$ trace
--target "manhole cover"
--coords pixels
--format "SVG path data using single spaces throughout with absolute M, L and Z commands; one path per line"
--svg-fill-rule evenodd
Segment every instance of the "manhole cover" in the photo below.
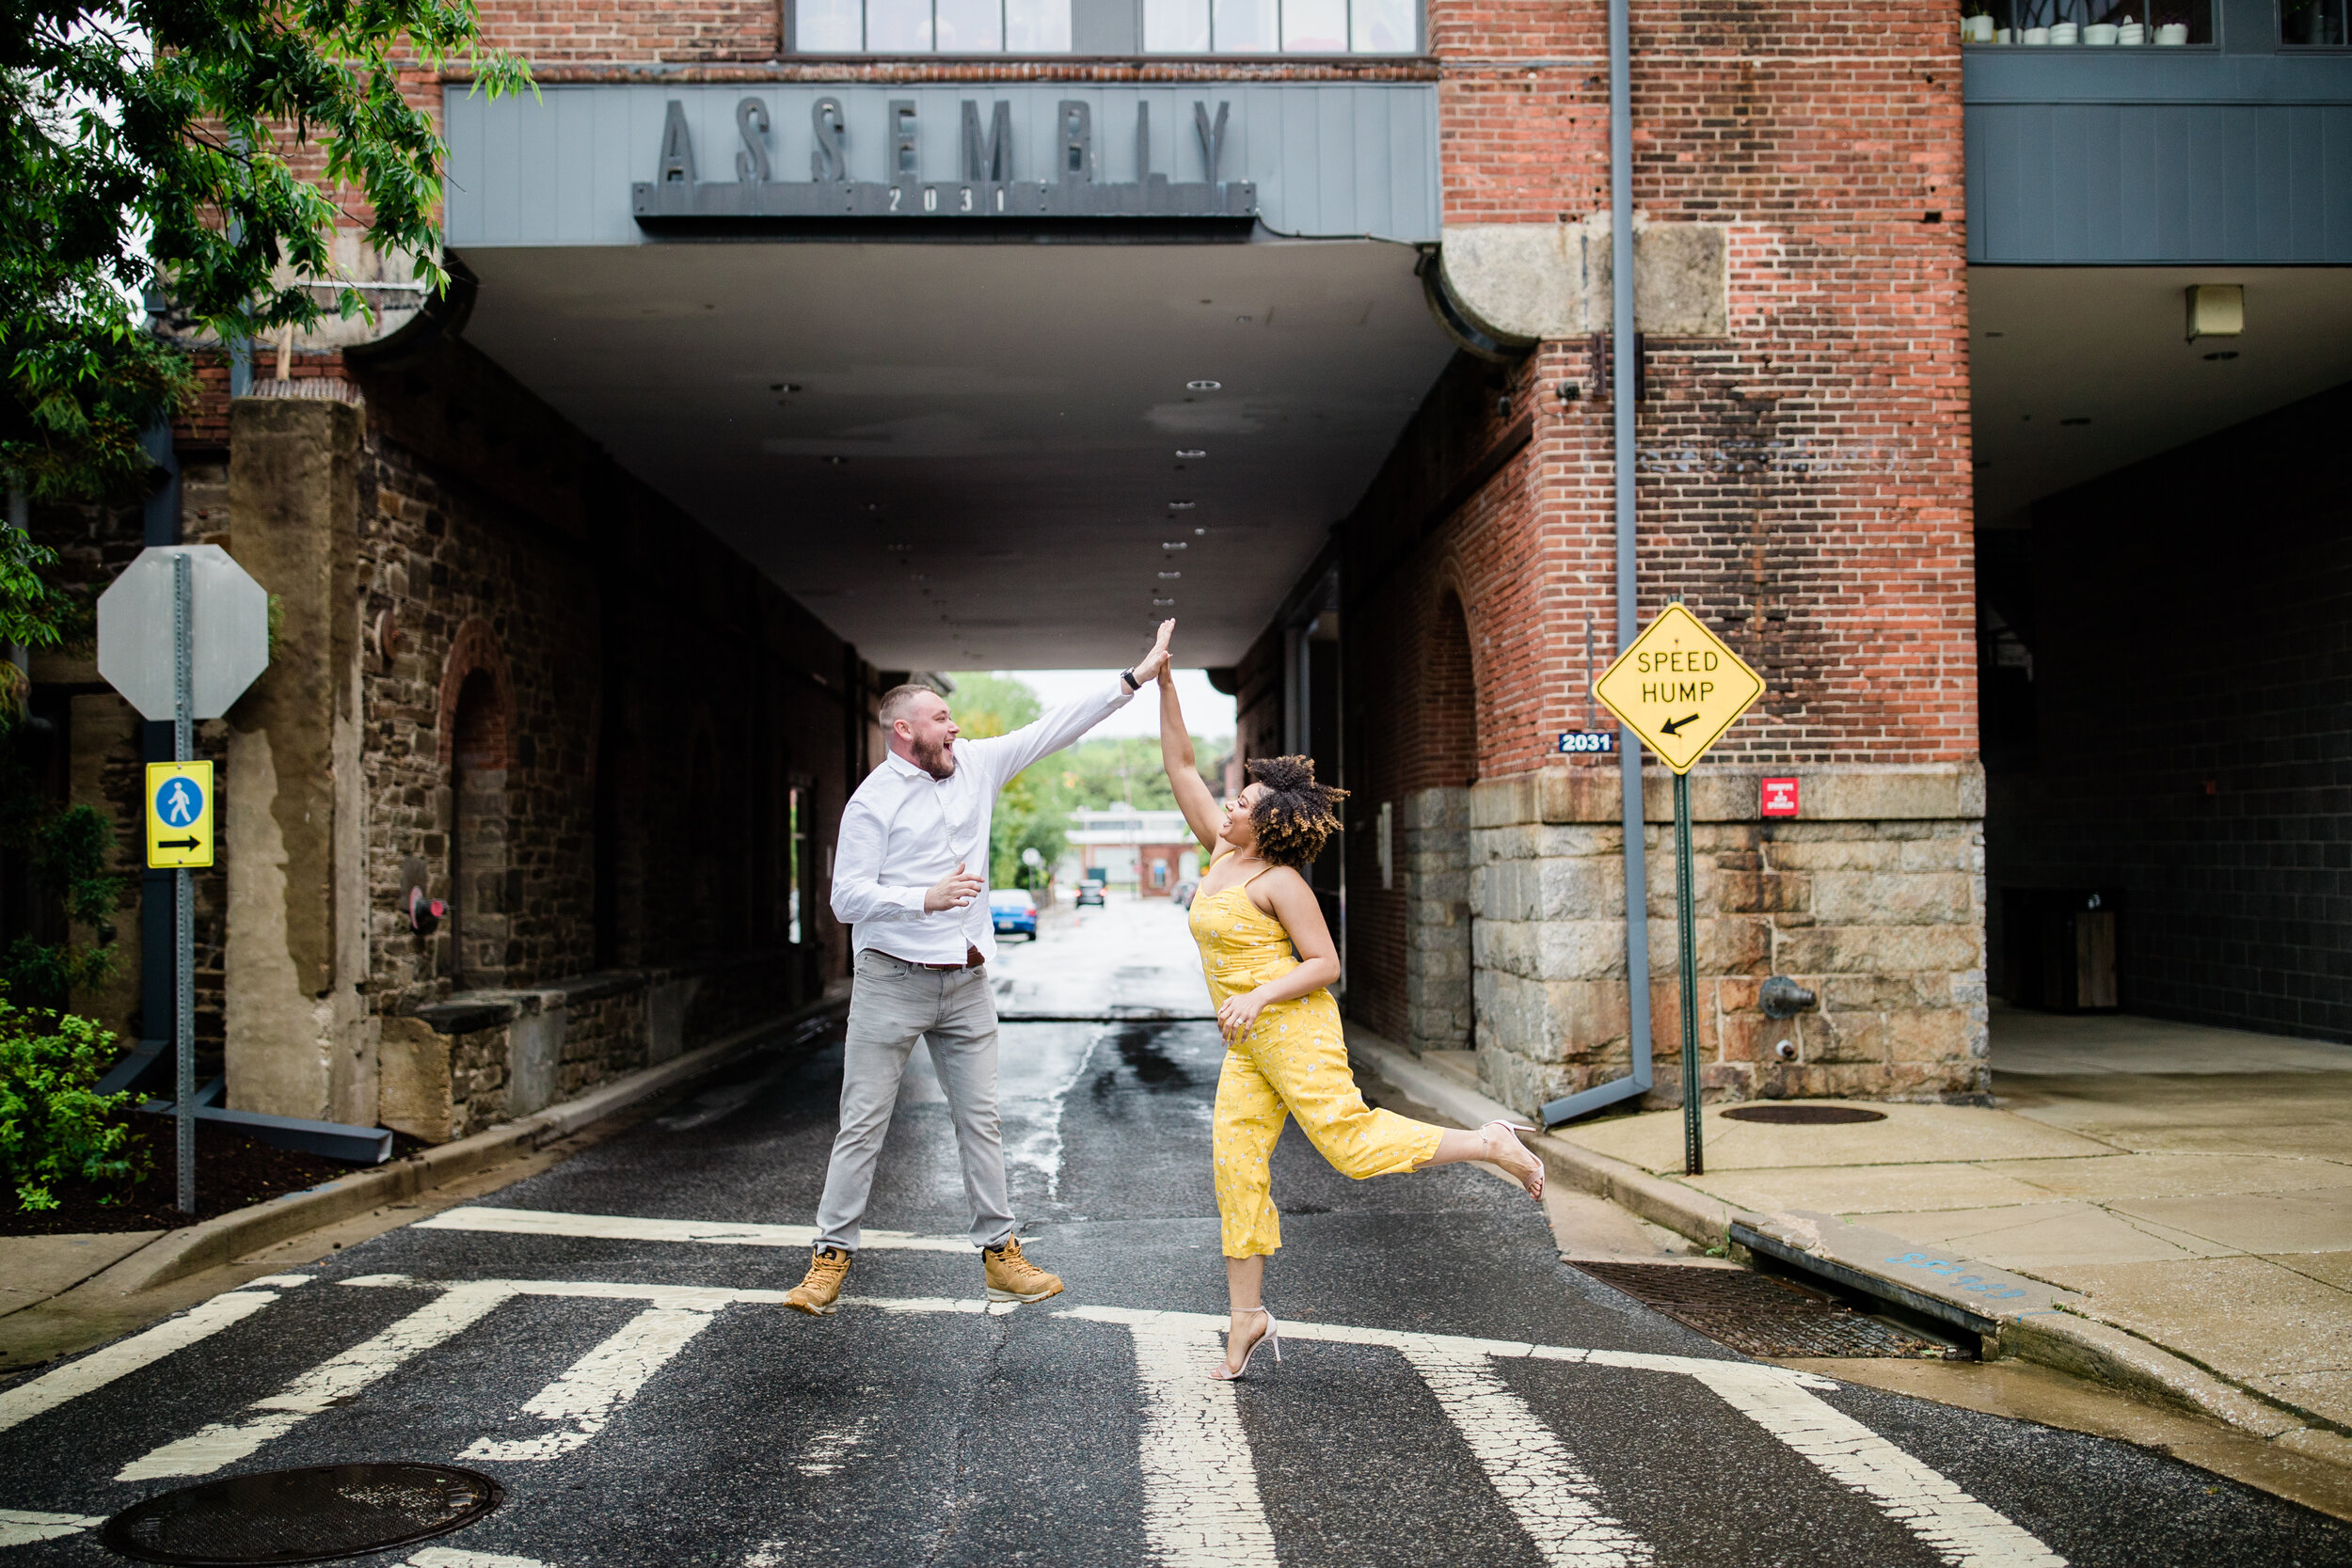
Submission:
M 212 1565 L 311 1563 L 359 1555 L 442 1534 L 473 1523 L 496 1508 L 504 1496 L 499 1483 L 484 1474 L 453 1466 L 410 1463 L 379 1463 L 318 1466 L 246 1475 L 175 1490 L 146 1500 L 110 1518 L 101 1533 L 104 1545 L 122 1555 L 154 1562 Z
M 1577 1267 L 1662 1313 L 1735 1350 L 1762 1358 L 1859 1357 L 1967 1359 L 1967 1352 L 1906 1332 L 1888 1323 L 1854 1311 L 1822 1294 L 1786 1281 L 1742 1270 L 1663 1264 L 1581 1262 Z
M 1822 1125 L 1861 1123 L 1886 1119 L 1884 1113 L 1851 1106 L 1807 1102 L 1742 1104 L 1722 1112 L 1725 1119 L 1786 1125 Z

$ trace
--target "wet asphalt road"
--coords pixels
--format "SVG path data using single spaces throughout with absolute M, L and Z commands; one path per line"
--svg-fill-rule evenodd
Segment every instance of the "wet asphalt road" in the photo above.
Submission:
M 1561 1263 L 1540 1207 L 1475 1167 L 1348 1183 L 1290 1131 L 1275 1160 L 1287 1246 L 1269 1271 L 1268 1301 L 1297 1328 L 1284 1363 L 1234 1390 L 1204 1384 L 1224 1297 L 1207 1158 L 1219 1040 L 1209 1022 L 1022 1022 L 1005 1027 L 1006 1132 L 1015 1201 L 1037 1260 L 1068 1277 L 1067 1296 L 1010 1311 L 982 1311 L 951 1135 L 930 1075 L 912 1073 L 866 1219 L 919 1243 L 862 1252 L 841 1313 L 812 1321 L 756 1297 L 797 1282 L 806 1253 L 790 1245 L 619 1234 L 533 1235 L 424 1225 L 391 1232 L 215 1308 L 237 1322 L 23 1419 L 24 1378 L 1 1398 L 0 1564 L 113 1562 L 87 1523 L 199 1476 L 375 1458 L 459 1462 L 499 1478 L 506 1503 L 463 1533 L 354 1560 L 439 1568 L 670 1564 L 1138 1563 L 1720 1565 L 1734 1564 L 2352 1564 L 2352 1528 L 2129 1446 L 1759 1368 Z M 832 1131 L 839 1052 L 836 1037 L 752 1056 L 726 1082 L 478 1207 L 549 1214 L 797 1227 L 811 1222 Z M 1007 957 L 998 982 L 1009 1006 L 1068 1011 L 1099 974 L 1189 957 L 1166 909 L 1120 912 Z

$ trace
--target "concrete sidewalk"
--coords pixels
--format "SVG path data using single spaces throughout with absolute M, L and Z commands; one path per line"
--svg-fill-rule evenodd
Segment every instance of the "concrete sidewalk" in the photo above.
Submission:
M 2352 1465 L 2352 1048 L 2130 1018 L 2062 1018 L 1995 1008 L 1992 1023 L 1996 1109 L 1870 1103 L 1885 1119 L 1854 1125 L 1787 1126 L 1731 1120 L 1714 1106 L 1704 1115 L 1706 1175 L 1684 1178 L 1681 1112 L 1646 1113 L 1563 1127 L 1544 1139 L 1566 1175 L 1688 1236 L 1722 1243 L 1737 1224 L 1831 1262 L 1982 1316 L 2003 1354 L 2018 1354 L 2191 1406 L 2296 1453 Z M 1466 1088 L 1472 1057 L 1429 1053 L 1414 1065 Z

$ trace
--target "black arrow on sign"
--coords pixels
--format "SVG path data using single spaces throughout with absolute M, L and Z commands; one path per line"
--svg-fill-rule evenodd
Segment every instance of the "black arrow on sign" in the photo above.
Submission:
M 1697 712 L 1682 718 L 1662 723 L 1660 727 L 1662 734 L 1675 736 L 1682 727 L 1697 722 L 1701 717 Z
M 185 839 L 177 841 L 156 841 L 156 847 L 160 849 L 186 849 L 192 851 L 201 847 L 201 841 L 192 835 Z

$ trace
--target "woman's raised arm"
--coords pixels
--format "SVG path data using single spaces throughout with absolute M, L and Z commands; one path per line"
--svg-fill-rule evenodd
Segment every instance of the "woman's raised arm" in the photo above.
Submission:
M 1193 832 L 1205 848 L 1214 851 L 1221 837 L 1222 816 L 1208 787 L 1198 771 L 1194 748 L 1184 718 L 1170 666 L 1165 662 L 1158 673 L 1161 752 L 1175 799 Z

